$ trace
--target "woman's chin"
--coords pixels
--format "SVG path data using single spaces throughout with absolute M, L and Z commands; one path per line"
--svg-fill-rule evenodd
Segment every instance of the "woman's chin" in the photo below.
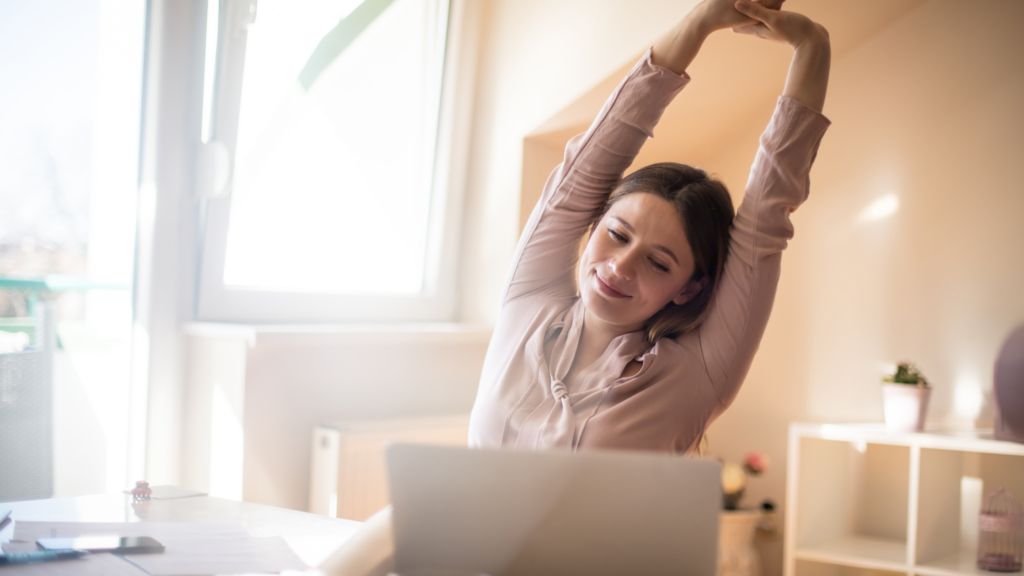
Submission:
M 600 294 L 596 294 L 591 290 L 584 290 L 581 295 L 584 307 L 590 316 L 607 325 L 621 327 L 625 333 L 638 330 L 642 327 L 644 320 L 637 320 L 629 310 L 624 310 L 626 302 L 617 301 L 611 302 Z

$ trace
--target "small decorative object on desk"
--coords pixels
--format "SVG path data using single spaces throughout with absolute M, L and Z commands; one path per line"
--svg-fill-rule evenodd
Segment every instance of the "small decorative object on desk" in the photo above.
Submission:
M 987 495 L 983 503 L 979 518 L 978 552 L 977 561 L 978 567 L 985 570 L 1001 572 L 1021 572 L 1024 550 L 1024 530 L 1022 530 L 1022 505 L 1012 494 L 1002 487 Z
M 776 507 L 773 501 L 767 499 L 762 502 L 761 507 L 762 514 L 761 519 L 757 526 L 758 530 L 765 533 L 772 534 L 776 532 L 778 528 L 778 522 L 776 516 Z
M 886 428 L 889 433 L 915 432 L 923 431 L 931 388 L 917 366 L 909 362 L 900 362 L 892 375 L 886 376 L 883 380 L 883 405 Z
M 723 463 L 722 476 L 723 496 L 723 508 L 727 510 L 737 510 L 745 490 L 748 476 L 758 476 L 766 471 L 770 461 L 768 457 L 760 452 L 752 451 L 747 454 L 742 466 L 729 462 Z
M 136 486 L 131 492 L 133 500 L 148 500 L 152 495 L 152 491 L 147 481 L 136 481 Z
M 723 492 L 723 511 L 721 515 L 718 570 L 718 576 L 759 576 L 761 572 L 758 554 L 753 544 L 755 534 L 765 517 L 761 509 L 739 509 L 739 503 L 746 488 L 748 476 L 758 476 L 766 471 L 769 465 L 769 458 L 760 452 L 749 452 L 745 458 L 742 466 L 727 462 L 723 464 L 722 478 Z

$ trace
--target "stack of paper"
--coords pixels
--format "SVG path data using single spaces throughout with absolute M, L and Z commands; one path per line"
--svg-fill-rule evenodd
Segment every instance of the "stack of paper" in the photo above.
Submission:
M 135 566 L 154 576 L 185 576 L 210 574 L 273 573 L 289 570 L 303 570 L 307 568 L 280 536 L 268 537 L 252 537 L 240 524 L 224 523 L 176 523 L 170 522 L 100 523 L 50 522 L 16 521 L 13 540 L 33 544 L 38 538 L 111 535 L 122 536 L 149 536 L 164 544 L 165 553 L 128 555 L 123 557 L 130 565 L 113 556 L 112 560 L 94 560 L 108 555 L 104 554 L 90 555 L 89 563 L 98 566 L 96 572 L 77 561 L 61 562 L 21 566 L 17 574 L 45 575 L 102 573 L 135 575 L 139 573 Z M 128 571 L 117 572 L 95 563 L 107 563 L 113 560 L 126 564 Z M 73 566 L 75 570 L 68 572 L 63 566 Z M 34 571 L 21 571 L 31 567 Z

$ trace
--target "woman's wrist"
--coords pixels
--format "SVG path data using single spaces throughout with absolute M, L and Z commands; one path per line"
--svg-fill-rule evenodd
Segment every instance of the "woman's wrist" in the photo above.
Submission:
M 784 94 L 817 111 L 822 112 L 827 90 L 831 56 L 829 36 L 824 27 L 813 23 L 814 31 L 804 37 L 798 42 L 793 42 L 794 54 L 787 80 Z
M 795 51 L 803 49 L 805 51 L 822 52 L 830 50 L 830 38 L 826 29 L 821 25 L 808 20 L 806 32 L 798 38 L 791 42 L 791 46 Z
M 721 28 L 715 28 L 707 13 L 706 4 L 703 3 L 698 5 L 686 15 L 680 25 L 680 28 L 697 37 L 704 41 L 713 32 Z
M 695 14 L 696 10 L 692 11 L 669 32 L 655 43 L 652 52 L 652 62 L 673 72 L 681 75 L 689 66 L 709 34 L 706 30 L 705 23 L 701 17 Z

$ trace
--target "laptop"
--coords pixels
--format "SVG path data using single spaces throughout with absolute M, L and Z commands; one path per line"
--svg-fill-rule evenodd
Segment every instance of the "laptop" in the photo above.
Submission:
M 386 457 L 393 514 L 395 572 L 404 576 L 487 574 L 493 576 L 505 576 L 662 574 L 712 576 L 716 573 L 721 501 L 720 464 L 707 460 L 639 452 L 545 452 L 397 444 L 387 447 Z

